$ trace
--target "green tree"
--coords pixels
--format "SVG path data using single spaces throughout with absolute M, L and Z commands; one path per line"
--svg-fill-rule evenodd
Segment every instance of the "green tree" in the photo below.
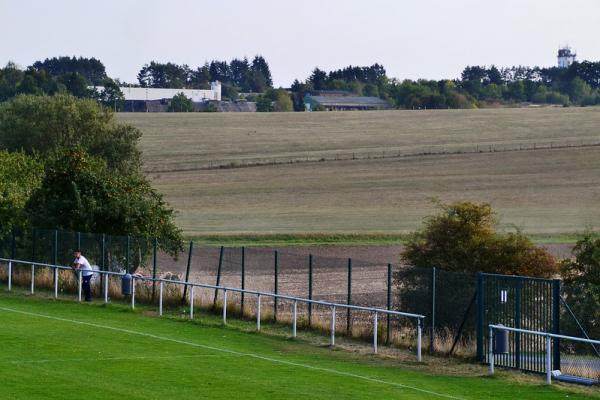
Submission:
M 440 213 L 426 218 L 424 229 L 413 234 L 401 255 L 404 262 L 415 267 L 428 268 L 435 267 L 446 271 L 475 273 L 482 272 L 544 277 L 551 277 L 558 273 L 558 265 L 553 256 L 543 249 L 537 247 L 526 237 L 521 232 L 502 234 L 496 232 L 497 218 L 490 205 L 486 203 L 478 204 L 467 202 L 457 202 L 449 204 L 440 204 Z
M 22 227 L 26 225 L 26 220 L 24 210 L 27 202 L 32 194 L 41 184 L 43 173 L 43 167 L 41 163 L 28 155 L 18 152 L 10 153 L 6 151 L 0 151 L 0 238 L 9 232 L 11 227 Z
M 22 150 L 28 154 L 38 154 L 43 157 L 51 154 L 58 149 L 80 146 L 92 155 L 105 159 L 109 168 L 124 173 L 136 172 L 141 164 L 141 154 L 137 147 L 141 132 L 133 126 L 116 122 L 114 115 L 110 110 L 105 109 L 94 100 L 80 99 L 68 95 L 44 96 L 21 95 L 0 104 L 0 148 L 12 151 Z
M 129 235 L 145 237 L 157 237 L 164 250 L 174 254 L 181 248 L 182 238 L 180 229 L 173 222 L 175 213 L 165 202 L 162 197 L 141 174 L 115 174 L 101 158 L 91 156 L 79 147 L 56 151 L 45 164 L 45 173 L 39 189 L 35 190 L 27 202 L 25 209 L 33 226 L 52 229 L 59 228 L 76 231 L 91 232 L 100 232 L 115 235 Z
M 190 98 L 186 97 L 184 93 L 180 92 L 173 97 L 170 102 L 168 109 L 169 112 L 190 112 L 194 111 L 194 106 L 192 101 Z
M 125 98 L 117 83 L 113 80 L 109 78 L 104 82 L 102 91 L 99 94 L 99 99 L 104 106 L 113 109 L 115 112 L 123 109 Z

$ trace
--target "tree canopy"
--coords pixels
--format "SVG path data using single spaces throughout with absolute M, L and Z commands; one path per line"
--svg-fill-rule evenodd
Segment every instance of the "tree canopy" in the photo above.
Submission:
M 80 146 L 92 155 L 105 159 L 109 168 L 123 172 L 137 171 L 141 163 L 141 154 L 137 146 L 142 133 L 134 126 L 117 123 L 112 112 L 92 100 L 80 99 L 67 95 L 45 96 L 21 95 L 0 104 L 0 148 L 12 151 L 23 151 L 28 154 L 48 155 L 59 149 Z
M 439 204 L 440 212 L 426 218 L 423 229 L 413 234 L 401 255 L 403 261 L 412 266 L 424 268 L 436 267 L 443 270 L 457 272 L 482 272 L 544 277 L 552 277 L 559 272 L 558 264 L 552 255 L 545 250 L 536 246 L 520 232 L 504 234 L 496 232 L 497 218 L 490 205 L 486 203 L 455 202 L 448 204 Z

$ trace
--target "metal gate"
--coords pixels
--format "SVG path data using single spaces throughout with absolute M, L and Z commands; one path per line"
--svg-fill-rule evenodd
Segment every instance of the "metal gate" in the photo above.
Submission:
M 501 324 L 509 327 L 560 334 L 560 280 L 555 280 L 525 277 L 478 273 L 477 279 L 477 356 L 480 361 L 488 363 L 488 353 L 490 344 L 487 333 L 488 324 Z M 495 365 L 535 372 L 545 372 L 545 341 L 544 337 L 521 333 L 510 333 L 509 338 L 509 353 L 495 355 Z M 553 369 L 560 370 L 560 346 L 559 339 L 553 339 L 552 347 L 553 361 Z

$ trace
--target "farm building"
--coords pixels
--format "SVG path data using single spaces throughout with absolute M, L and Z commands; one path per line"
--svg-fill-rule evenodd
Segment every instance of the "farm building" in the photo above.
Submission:
M 390 109 L 391 105 L 386 101 L 380 98 L 376 97 L 358 96 L 350 92 L 340 91 L 318 91 L 320 92 L 307 93 L 304 98 L 304 101 L 307 111 L 319 110 L 332 111 L 372 110 L 379 110 Z
M 221 102 L 221 84 L 219 81 L 211 82 L 211 90 L 195 89 L 150 88 L 138 87 L 121 87 L 119 88 L 123 94 L 125 102 L 123 110 L 129 112 L 156 112 L 167 111 L 169 105 L 172 98 L 177 94 L 182 93 L 187 97 L 191 99 L 194 104 L 196 109 L 204 109 L 208 103 L 217 103 Z M 98 92 L 102 91 L 104 87 L 94 87 Z

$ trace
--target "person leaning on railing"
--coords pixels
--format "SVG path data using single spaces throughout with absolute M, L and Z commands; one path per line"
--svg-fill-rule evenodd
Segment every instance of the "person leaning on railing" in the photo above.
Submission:
M 90 282 L 93 275 L 93 270 L 89 262 L 81 253 L 81 249 L 75 249 L 74 254 L 75 258 L 73 262 L 73 268 L 76 272 L 81 271 L 82 283 L 82 287 L 85 297 L 85 301 L 88 302 L 92 301 L 91 294 L 91 287 Z

